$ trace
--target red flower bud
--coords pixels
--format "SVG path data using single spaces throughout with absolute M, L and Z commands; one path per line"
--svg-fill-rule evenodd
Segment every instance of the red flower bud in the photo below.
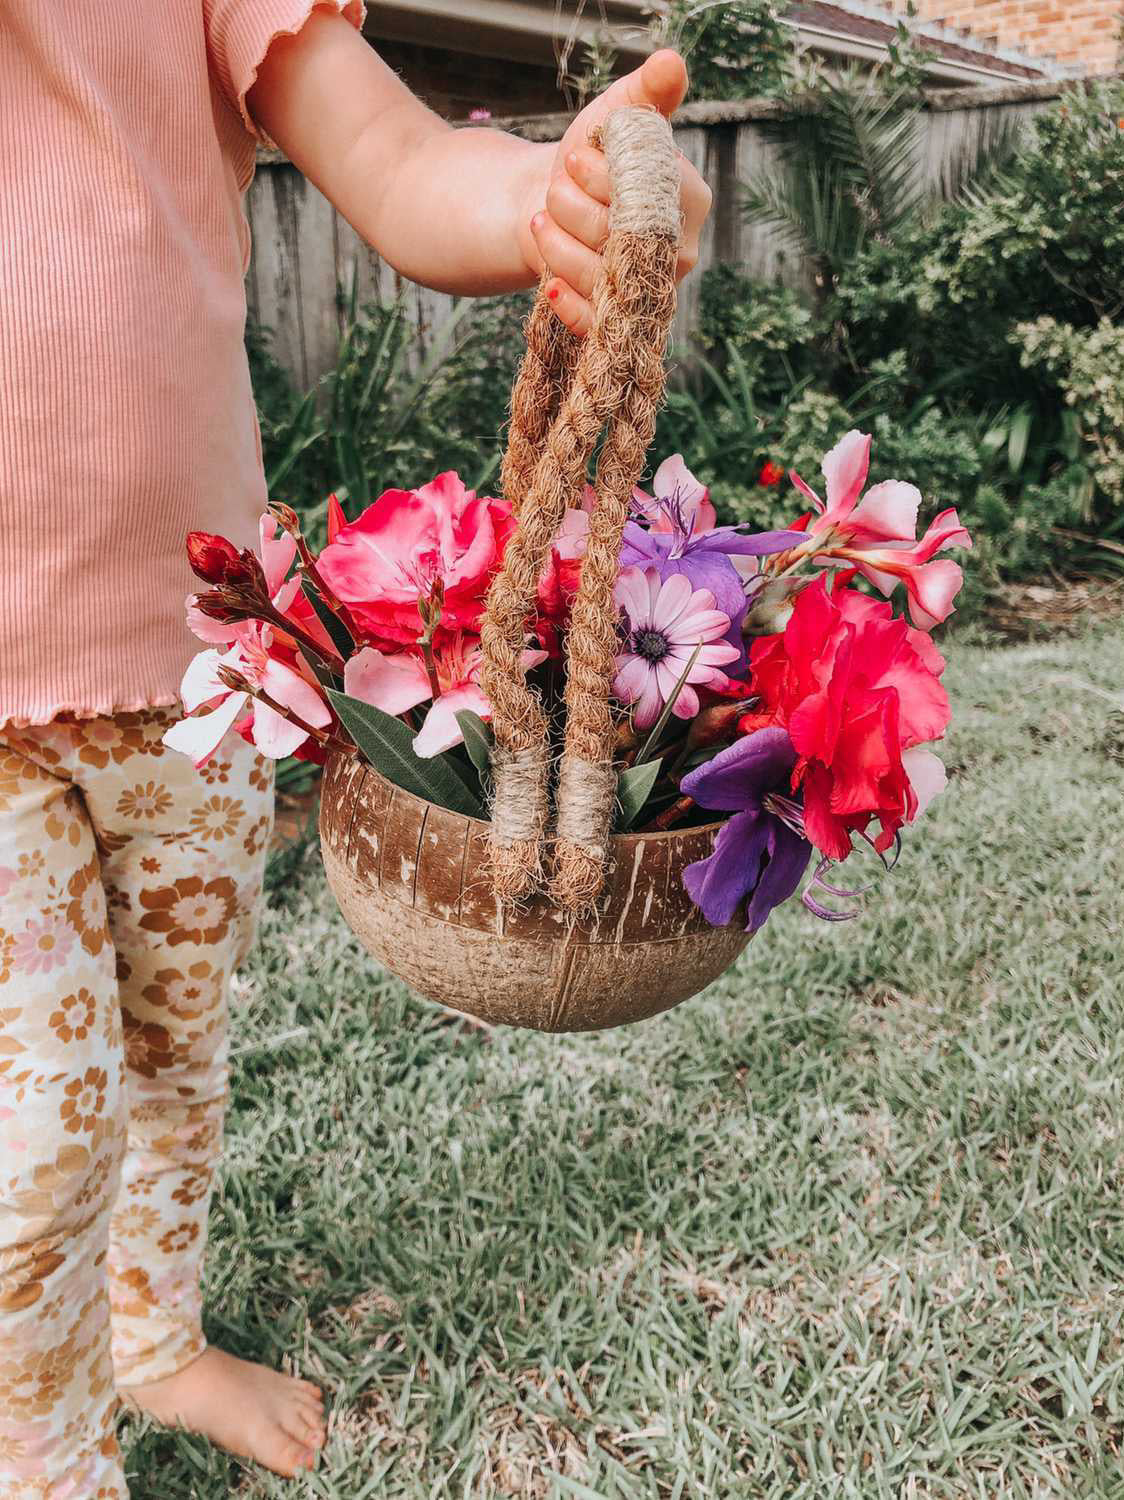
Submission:
M 196 575 L 207 583 L 238 589 L 265 589 L 265 580 L 260 561 L 250 549 L 239 550 L 223 537 L 200 531 L 193 531 L 187 535 L 187 548 L 189 563 Z
M 737 701 L 712 705 L 702 710 L 691 723 L 686 742 L 689 750 L 704 748 L 733 737 L 736 722 L 743 713 L 744 703 Z
M 282 529 L 292 536 L 300 536 L 300 522 L 296 512 L 289 506 L 283 502 L 271 501 L 268 508 L 270 512 L 278 522 Z
M 227 596 L 220 590 L 213 590 L 193 596 L 192 602 L 199 613 L 208 618 L 224 624 L 230 624 L 256 617 L 250 607 Z
M 344 511 L 334 491 L 328 498 L 327 505 L 327 531 L 329 544 L 334 542 L 340 530 L 348 524 Z
M 770 461 L 765 463 L 760 472 L 759 482 L 762 486 L 771 487 L 780 483 L 784 477 L 784 469 Z
M 219 584 L 225 581 L 228 570 L 238 564 L 239 552 L 228 540 L 220 536 L 200 531 L 191 531 L 187 537 L 187 548 L 189 563 L 196 575 L 206 582 L 213 584 Z

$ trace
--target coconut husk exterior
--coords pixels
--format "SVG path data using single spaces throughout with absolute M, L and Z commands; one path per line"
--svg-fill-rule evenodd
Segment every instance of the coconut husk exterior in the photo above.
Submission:
M 711 928 L 682 888 L 681 869 L 710 852 L 716 825 L 680 831 L 615 836 L 606 898 L 594 920 L 573 923 L 538 895 L 517 911 L 504 910 L 493 897 L 488 861 L 488 824 L 431 804 L 395 786 L 360 760 L 337 754 L 325 766 L 320 815 L 321 848 L 327 878 L 347 922 L 368 951 L 422 996 L 485 1021 L 552 1032 L 584 1031 L 613 1027 L 655 1016 L 695 994 L 719 976 L 741 953 L 749 939 L 741 927 Z

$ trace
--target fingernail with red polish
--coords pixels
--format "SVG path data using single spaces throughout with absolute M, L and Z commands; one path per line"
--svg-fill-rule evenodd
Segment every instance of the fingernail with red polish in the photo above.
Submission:
M 559 288 L 551 286 L 548 290 L 547 294 L 549 299 L 556 300 L 559 295 Z

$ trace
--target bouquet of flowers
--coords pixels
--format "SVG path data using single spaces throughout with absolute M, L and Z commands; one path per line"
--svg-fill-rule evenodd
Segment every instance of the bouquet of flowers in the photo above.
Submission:
M 788 528 L 757 534 L 718 523 L 708 492 L 676 454 L 657 468 L 650 493 L 636 489 L 620 555 L 615 597 L 620 612 L 613 695 L 616 708 L 617 830 L 657 830 L 720 821 L 712 852 L 682 873 L 688 894 L 713 926 L 739 922 L 751 933 L 811 875 L 802 899 L 813 913 L 835 921 L 856 914 L 855 894 L 830 878 L 832 867 L 866 845 L 888 865 L 898 856 L 902 834 L 944 785 L 943 764 L 928 746 L 944 734 L 951 713 L 941 678 L 945 663 L 929 632 L 950 614 L 962 580 L 958 564 L 938 554 L 972 544 L 954 509 L 943 510 L 918 539 L 919 490 L 890 480 L 865 490 L 871 438 L 852 430 L 823 459 L 824 499 L 793 472 L 790 479 L 808 507 Z M 261 519 L 259 553 L 198 531 L 187 538 L 191 567 L 208 588 L 188 598 L 188 624 L 208 647 L 191 662 L 181 687 L 185 716 L 165 738 L 201 766 L 232 729 L 270 757 L 360 754 L 390 781 L 437 804 L 480 817 L 488 816 L 491 706 L 480 684 L 480 624 L 487 592 L 516 523 L 506 501 L 476 495 L 450 471 L 415 490 L 388 490 L 351 521 L 334 495 L 328 502 L 328 545 L 314 555 L 291 508 L 275 503 Z M 541 578 L 522 658 L 549 710 L 559 704 L 566 666 L 562 641 L 583 563 L 592 493 L 568 512 Z M 893 606 L 904 595 L 908 619 Z

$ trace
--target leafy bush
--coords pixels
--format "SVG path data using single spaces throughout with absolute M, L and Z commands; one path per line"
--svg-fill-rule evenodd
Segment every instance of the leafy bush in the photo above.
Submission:
M 267 333 L 251 328 L 247 341 L 270 495 L 288 502 L 301 512 L 307 532 L 318 542 L 327 496 L 333 489 L 351 499 L 350 510 L 364 506 L 387 487 L 410 487 L 448 468 L 457 468 L 470 486 L 486 486 L 498 469 L 509 388 L 521 349 L 520 325 L 526 309 L 525 296 L 458 302 L 446 323 L 431 332 L 428 351 L 418 350 L 416 328 L 402 303 L 348 307 L 337 363 L 314 391 L 301 396 L 271 353 Z
M 705 457 L 715 466 L 716 496 L 731 515 L 756 522 L 776 520 L 776 494 L 756 483 L 760 459 L 771 455 L 815 478 L 818 457 L 848 426 L 858 425 L 874 432 L 875 480 L 895 475 L 916 481 L 931 504 L 955 504 L 983 540 L 973 564 L 977 578 L 1039 570 L 1083 544 L 1070 533 L 1092 532 L 1101 561 L 1117 560 L 1124 527 L 1124 334 L 1118 322 L 1124 298 L 1124 88 L 1119 82 L 1076 87 L 1035 120 L 1018 147 L 1003 138 L 951 203 L 933 204 L 911 188 L 905 166 L 913 137 L 906 97 L 843 78 L 822 85 L 810 116 L 777 132 L 783 164 L 770 185 L 757 183 L 747 202 L 752 215 L 777 223 L 815 269 L 817 289 L 809 307 L 792 292 L 756 283 L 727 267 L 707 273 L 698 341 L 708 362 L 692 394 Z M 664 425 L 690 456 L 688 424 L 674 402 Z
M 782 24 L 781 17 L 788 6 L 783 0 L 689 0 L 674 0 L 653 27 L 653 39 L 660 45 L 674 46 L 686 56 L 690 68 L 693 94 L 702 100 L 729 100 L 775 96 L 787 90 L 795 62 L 792 32 Z

